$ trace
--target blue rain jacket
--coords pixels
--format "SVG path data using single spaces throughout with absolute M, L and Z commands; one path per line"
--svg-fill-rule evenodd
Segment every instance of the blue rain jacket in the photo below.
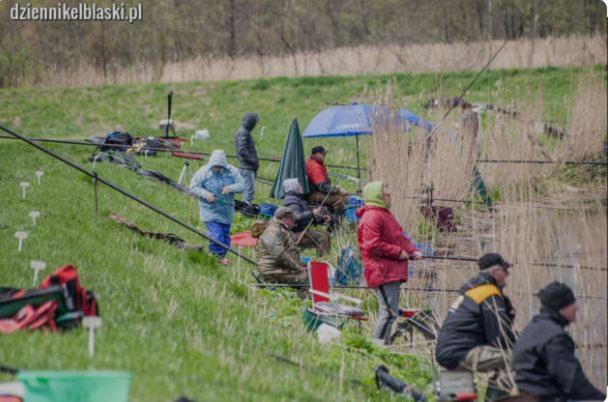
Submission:
M 205 222 L 215 222 L 227 224 L 232 224 L 234 213 L 234 194 L 242 192 L 244 188 L 244 179 L 239 173 L 237 168 L 228 163 L 224 151 L 220 150 L 216 150 L 212 154 L 208 163 L 196 172 L 192 178 L 190 185 L 190 190 L 199 197 L 200 217 Z M 224 186 L 228 186 L 231 191 L 227 194 L 222 194 L 221 191 Z M 215 195 L 215 202 L 209 202 L 206 197 L 210 194 Z M 222 170 L 218 173 L 214 172 L 212 166 L 220 166 Z

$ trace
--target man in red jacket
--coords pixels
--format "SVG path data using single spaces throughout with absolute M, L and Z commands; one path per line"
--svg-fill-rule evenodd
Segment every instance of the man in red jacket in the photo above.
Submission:
M 407 281 L 408 269 L 408 259 L 418 260 L 422 258 L 422 253 L 416 249 L 412 242 L 404 236 L 404 231 L 390 211 L 391 201 L 391 192 L 385 183 L 380 181 L 367 184 L 363 189 L 365 205 L 355 212 L 360 219 L 357 234 L 359 247 L 365 271 L 364 275 L 368 286 L 375 288 L 379 306 L 379 317 L 374 336 L 378 341 L 389 345 L 392 325 L 398 315 L 400 290 L 401 283 Z
M 323 146 L 316 146 L 312 148 L 310 157 L 306 160 L 305 168 L 311 189 L 310 193 L 307 197 L 307 201 L 312 204 L 321 205 L 325 199 L 324 205 L 333 213 L 337 215 L 341 215 L 345 208 L 347 202 L 348 192 L 331 185 L 331 182 L 328 176 L 327 170 L 324 164 L 324 159 L 327 152 Z

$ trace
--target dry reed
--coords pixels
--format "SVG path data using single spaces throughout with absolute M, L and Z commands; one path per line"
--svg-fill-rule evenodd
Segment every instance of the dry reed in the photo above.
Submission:
M 419 44 L 349 47 L 330 49 L 318 53 L 301 52 L 291 56 L 283 56 L 228 58 L 203 58 L 169 63 L 162 68 L 146 63 L 136 63 L 127 67 L 112 64 L 106 77 L 102 70 L 89 65 L 83 65 L 68 71 L 51 71 L 47 80 L 40 85 L 69 86 L 119 84 L 187 82 L 197 80 L 209 81 L 263 78 L 285 76 L 311 76 L 377 74 L 401 72 L 452 71 L 479 68 L 501 44 L 501 41 L 482 41 L 472 43 L 430 44 Z M 492 64 L 492 68 L 529 68 L 550 66 L 563 67 L 602 64 L 607 60 L 606 37 L 602 35 L 536 39 L 522 39 L 510 42 Z
M 500 190 L 500 204 L 492 211 L 479 211 L 456 204 L 450 204 L 458 210 L 462 221 L 456 234 L 436 233 L 430 241 L 434 248 L 448 250 L 455 255 L 478 256 L 486 252 L 496 251 L 515 263 L 506 292 L 511 296 L 517 310 L 516 326 L 521 330 L 538 311 L 540 303 L 534 294 L 553 280 L 560 280 L 572 287 L 579 300 L 579 320 L 569 328 L 579 348 L 577 352 L 587 374 L 597 387 L 604 388 L 607 374 L 606 345 L 608 331 L 605 310 L 607 295 L 606 265 L 608 258 L 606 235 L 608 228 L 606 208 L 601 202 L 605 197 L 605 184 L 594 183 L 581 201 L 581 191 L 566 192 L 563 184 L 553 178 L 560 168 L 554 165 L 487 164 L 479 167 L 488 186 Z M 393 213 L 408 230 L 414 229 L 421 220 L 418 201 L 407 198 L 421 193 L 430 183 L 434 185 L 436 198 L 465 198 L 471 195 L 472 166 L 477 154 L 489 159 L 576 159 L 594 157 L 601 153 L 606 131 L 606 88 L 604 83 L 586 76 L 578 85 L 578 91 L 571 104 L 569 135 L 562 143 L 546 141 L 532 121 L 540 119 L 543 102 L 540 90 L 530 96 L 530 106 L 522 118 L 515 119 L 500 115 L 489 116 L 479 133 L 480 142 L 475 142 L 459 121 L 458 111 L 454 111 L 433 134 L 433 141 L 430 146 L 424 133 L 405 133 L 393 125 L 378 125 L 369 144 L 369 171 L 371 179 L 388 181 L 394 195 Z M 432 272 L 431 276 L 418 275 L 409 280 L 408 287 L 414 288 L 428 286 L 430 276 L 432 288 L 455 290 L 477 273 L 476 264 L 456 262 L 440 263 L 426 261 L 415 264 L 414 271 Z M 411 305 L 434 305 L 437 313 L 442 319 L 455 295 L 452 291 L 433 293 L 416 291 L 408 293 Z M 544 208 L 543 201 L 572 202 L 591 201 L 583 208 Z M 390 83 L 382 99 L 375 93 L 375 101 L 395 109 Z M 549 262 L 559 267 L 540 267 L 530 262 Z M 581 270 L 581 266 L 605 268 Z

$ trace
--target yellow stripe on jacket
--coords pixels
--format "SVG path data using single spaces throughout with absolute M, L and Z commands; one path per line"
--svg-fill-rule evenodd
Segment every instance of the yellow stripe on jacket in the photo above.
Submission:
M 500 291 L 495 285 L 491 284 L 483 284 L 485 285 L 478 286 L 469 290 L 465 292 L 465 295 L 473 300 L 478 304 L 482 303 L 483 301 L 492 296 L 497 295 L 503 297 Z

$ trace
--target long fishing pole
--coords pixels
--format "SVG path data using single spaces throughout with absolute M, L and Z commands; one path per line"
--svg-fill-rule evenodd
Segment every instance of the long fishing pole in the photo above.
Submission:
M 237 256 L 254 265 L 257 265 L 255 260 L 240 254 L 238 251 L 214 239 L 187 223 L 183 222 L 172 215 L 145 201 L 133 194 L 119 187 L 113 183 L 105 179 L 100 177 L 96 174 L 87 170 L 79 165 L 39 145 L 1 125 L 0 130 L 1 130 L 49 155 L 54 158 L 73 168 L 105 185 L 115 191 L 129 198 L 162 216 L 185 228 L 207 240 L 223 248 Z
M 77 145 L 97 147 L 104 146 L 104 147 L 120 149 L 131 149 L 136 147 L 131 145 L 109 144 L 102 144 L 86 141 L 39 138 L 26 138 L 32 142 L 44 142 L 71 145 Z M 169 148 L 147 147 L 145 148 L 151 151 L 162 152 L 174 152 L 177 150 Z M 268 162 L 277 163 L 281 163 L 281 158 L 275 157 L 258 157 L 259 160 Z M 351 170 L 357 170 L 357 168 L 355 167 L 340 165 L 327 164 L 324 166 L 333 168 Z M 212 154 L 211 153 L 196 151 L 183 151 L 192 155 L 209 156 Z M 16 138 L 9 136 L 0 136 L 0 139 L 16 140 Z M 226 154 L 227 158 L 235 159 L 238 157 L 233 154 Z M 359 170 L 366 170 L 362 168 Z
M 447 117 L 456 106 L 456 104 L 460 102 L 465 95 L 483 73 L 487 69 L 491 63 L 503 49 L 506 45 L 510 39 L 506 39 L 500 47 L 476 75 L 473 79 L 464 89 L 460 95 L 456 98 L 458 102 L 452 102 L 449 109 L 445 113 L 440 121 L 436 123 L 433 123 L 433 128 L 427 136 L 429 140 L 436 131 L 439 126 L 443 123 Z
M 538 262 L 533 261 L 531 262 L 524 262 L 514 261 L 513 264 L 527 264 L 535 266 L 555 268 L 561 268 L 574 269 L 578 268 L 586 270 L 592 270 L 607 271 L 608 269 L 607 267 L 599 267 L 583 266 L 573 265 L 557 264 Z M 469 262 L 477 262 L 479 259 L 471 257 L 451 256 L 422 256 L 426 259 L 437 260 L 447 260 Z
M 555 161 L 549 160 L 500 160 L 483 159 L 475 161 L 478 163 L 494 163 L 517 164 L 554 164 L 577 165 L 608 165 L 608 160 L 601 161 L 579 161 L 559 160 Z
M 460 289 L 446 288 L 420 287 L 412 287 L 402 286 L 399 291 L 406 292 L 416 292 L 439 293 L 460 293 Z M 259 282 L 250 284 L 262 288 L 287 288 L 298 289 L 309 288 L 310 286 L 306 284 L 295 284 L 273 283 L 267 283 Z M 332 289 L 340 289 L 363 290 L 374 290 L 375 288 L 363 285 L 334 285 L 329 287 Z M 606 298 L 601 296 L 577 296 L 578 299 L 601 300 L 606 300 Z M 538 296 L 538 293 L 531 293 L 535 296 Z
M 577 165 L 608 165 L 608 160 L 592 161 L 586 161 L 558 160 L 554 161 L 542 160 L 505 160 L 477 159 L 476 163 L 515 164 L 554 164 Z M 131 145 L 109 144 L 100 144 L 86 141 L 40 138 L 26 138 L 31 142 L 42 142 L 71 145 L 77 145 L 97 147 L 104 147 L 120 149 L 137 149 Z M 182 157 L 189 155 L 194 156 L 210 156 L 212 153 L 196 151 L 183 151 L 172 148 L 144 147 L 148 150 L 158 152 L 177 153 L 173 156 Z M 367 171 L 365 168 L 359 168 L 350 166 L 326 164 L 325 166 L 340 169 Z M 269 157 L 259 157 L 258 160 L 276 163 L 281 163 L 281 158 Z M 0 139 L 16 140 L 16 138 L 8 136 L 0 136 Z M 350 176 L 342 175 L 337 173 L 329 172 L 334 176 L 346 178 Z M 237 155 L 226 154 L 226 157 L 234 159 Z M 185 156 L 179 156 L 182 152 Z

